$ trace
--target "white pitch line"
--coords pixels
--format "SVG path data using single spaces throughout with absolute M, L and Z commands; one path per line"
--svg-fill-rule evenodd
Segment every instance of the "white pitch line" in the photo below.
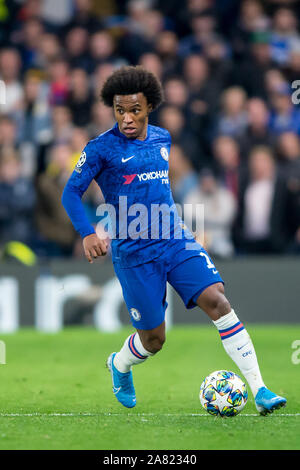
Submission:
M 103 416 L 120 417 L 124 416 L 135 417 L 175 417 L 213 417 L 207 413 L 164 413 L 160 414 L 148 413 L 138 413 L 134 414 L 128 413 L 111 413 L 107 412 L 101 413 L 90 413 L 86 412 L 80 413 L 65 412 L 59 413 L 40 413 L 0 413 L 0 417 L 98 417 Z M 293 417 L 299 417 L 300 413 L 277 413 L 275 412 L 274 416 Z M 248 414 L 246 413 L 242 413 L 238 416 L 245 417 L 256 417 L 261 416 L 257 413 Z

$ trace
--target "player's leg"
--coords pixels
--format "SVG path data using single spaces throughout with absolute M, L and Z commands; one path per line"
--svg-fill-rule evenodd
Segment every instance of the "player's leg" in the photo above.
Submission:
M 155 328 L 147 330 L 137 328 L 137 331 L 129 336 L 125 341 L 120 351 L 115 355 L 114 364 L 119 371 L 125 373 L 130 371 L 133 365 L 137 365 L 145 361 L 148 357 L 153 355 L 161 349 L 165 340 L 165 324 L 164 320 L 162 324 Z
M 165 341 L 165 320 L 162 324 L 155 328 L 150 330 L 146 330 L 136 329 L 143 347 L 153 355 L 161 350 Z
M 255 397 L 260 387 L 265 387 L 260 371 L 257 360 L 256 355 L 251 339 L 244 326 L 239 320 L 226 297 L 224 291 L 224 287 L 222 283 L 218 283 L 210 286 L 200 294 L 196 302 L 199 307 L 207 314 L 217 328 L 219 332 L 224 348 L 228 354 L 238 366 L 248 382 Z
M 202 249 L 198 257 L 197 255 L 187 259 L 173 268 L 168 274 L 168 280 L 182 298 L 187 308 L 192 308 L 197 305 L 208 315 L 219 330 L 223 345 L 226 351 L 231 358 L 237 365 L 247 380 L 255 398 L 258 410 L 263 414 L 270 412 L 277 407 L 282 406 L 286 403 L 285 399 L 274 394 L 266 388 L 262 379 L 254 347 L 249 335 L 232 308 L 224 293 L 223 282 L 217 270 L 206 252 Z M 188 252 L 186 256 L 191 256 Z
M 209 316 L 219 331 L 224 348 L 227 353 L 236 364 L 246 379 L 252 391 L 258 411 L 262 414 L 266 414 L 271 412 L 275 409 L 285 406 L 286 400 L 267 389 L 263 381 L 260 370 L 255 350 L 251 339 L 247 331 L 232 308 L 224 293 L 224 287 L 222 283 L 218 283 L 210 286 L 201 293 L 196 301 L 198 306 Z
M 165 340 L 165 327 L 164 318 L 167 305 L 166 298 L 166 276 L 162 267 L 157 263 L 147 263 L 138 267 L 123 269 L 114 267 L 122 287 L 125 302 L 131 317 L 131 321 L 136 331 L 126 339 L 121 349 L 116 353 L 112 353 L 107 360 L 107 365 L 111 373 L 113 382 L 113 390 L 116 397 L 125 407 L 133 407 L 136 403 L 136 399 L 131 370 L 132 366 L 137 365 L 143 362 L 148 358 L 160 350 Z

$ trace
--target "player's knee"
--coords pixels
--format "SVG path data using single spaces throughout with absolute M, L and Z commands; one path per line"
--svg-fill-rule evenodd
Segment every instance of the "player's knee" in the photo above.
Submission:
M 227 314 L 231 311 L 231 305 L 226 297 L 224 292 L 224 288 L 222 284 L 217 284 L 211 287 L 213 288 L 210 290 L 209 297 L 207 300 L 207 313 L 209 313 L 211 318 L 213 318 L 216 320 Z
M 222 295 L 217 301 L 215 312 L 219 319 L 220 318 L 227 314 L 231 311 L 231 306 L 228 300 L 225 296 L 226 295 Z
M 165 336 L 163 335 L 157 335 L 153 336 L 150 336 L 144 339 L 143 345 L 147 351 L 148 351 L 153 354 L 155 354 L 161 350 L 165 341 Z

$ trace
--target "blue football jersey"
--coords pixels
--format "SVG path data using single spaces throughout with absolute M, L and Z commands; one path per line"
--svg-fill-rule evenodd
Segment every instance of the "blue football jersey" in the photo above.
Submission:
M 75 228 L 83 238 L 88 235 L 95 232 L 88 220 L 81 202 L 81 198 L 93 179 L 97 182 L 103 193 L 106 204 L 114 209 L 110 213 L 114 236 L 112 240 L 112 254 L 113 262 L 125 267 L 136 266 L 156 258 L 169 247 L 174 246 L 176 239 L 181 238 L 191 239 L 192 235 L 185 228 L 175 206 L 170 187 L 168 173 L 168 163 L 171 141 L 169 131 L 149 124 L 147 130 L 147 136 L 145 140 L 129 139 L 120 132 L 117 124 L 112 128 L 87 144 L 64 190 L 62 202 Z M 159 208 L 171 208 L 169 219 L 164 217 Z

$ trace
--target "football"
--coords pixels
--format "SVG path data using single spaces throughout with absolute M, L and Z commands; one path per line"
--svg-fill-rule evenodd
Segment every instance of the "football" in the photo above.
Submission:
M 241 378 L 233 372 L 224 370 L 219 370 L 212 373 L 205 378 L 201 384 L 199 396 L 201 404 L 208 413 L 212 415 L 224 417 L 233 417 L 240 413 L 246 404 L 248 396 L 247 387 Z

